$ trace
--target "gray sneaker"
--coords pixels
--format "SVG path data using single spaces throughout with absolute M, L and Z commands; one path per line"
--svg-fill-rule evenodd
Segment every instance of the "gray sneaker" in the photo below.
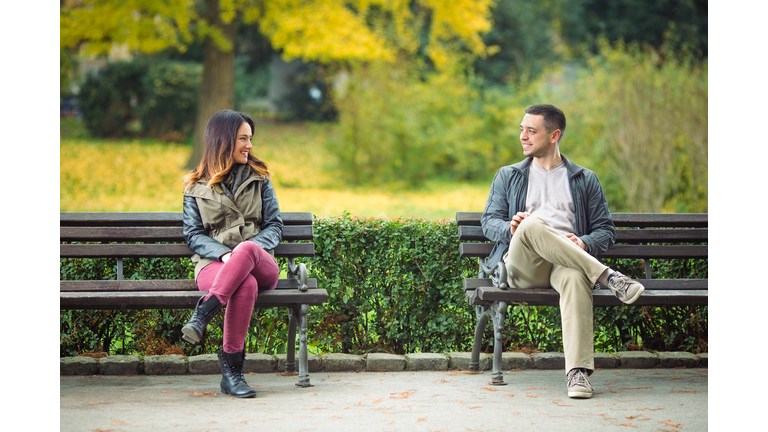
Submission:
M 572 398 L 591 398 L 594 390 L 588 379 L 586 370 L 582 368 L 573 368 L 568 372 L 567 377 L 568 396 Z
M 637 281 L 628 277 L 617 271 L 614 271 L 608 279 L 607 287 L 613 292 L 616 297 L 626 304 L 630 304 L 636 301 L 640 296 L 644 290 L 644 286 Z

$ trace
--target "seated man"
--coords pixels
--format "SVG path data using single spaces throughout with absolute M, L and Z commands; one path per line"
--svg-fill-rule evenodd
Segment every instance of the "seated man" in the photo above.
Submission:
M 554 288 L 560 295 L 563 340 L 566 362 L 568 396 L 574 398 L 590 398 L 594 390 L 587 377 L 594 371 L 594 357 L 592 291 L 598 282 L 606 286 L 624 303 L 631 304 L 642 294 L 644 287 L 638 282 L 610 269 L 595 258 L 615 243 L 615 229 L 601 185 L 595 173 L 573 163 L 559 153 L 559 145 L 566 126 L 565 114 L 554 105 L 533 105 L 526 109 L 520 127 L 520 140 L 526 160 L 500 168 L 494 178 L 481 222 L 485 236 L 496 243 L 486 262 L 490 269 L 502 261 L 506 269 L 507 283 L 511 288 Z

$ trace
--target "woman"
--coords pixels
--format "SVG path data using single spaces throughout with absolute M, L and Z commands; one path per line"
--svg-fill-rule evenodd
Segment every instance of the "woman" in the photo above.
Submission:
M 258 290 L 274 290 L 278 281 L 279 268 L 271 252 L 281 242 L 283 225 L 276 196 L 269 179 L 272 174 L 265 163 L 250 154 L 254 122 L 248 115 L 225 109 L 213 115 L 207 123 L 204 136 L 204 151 L 200 164 L 184 178 L 183 231 L 188 246 L 196 254 L 191 258 L 195 265 L 195 279 L 200 290 L 209 292 L 200 298 L 189 321 L 182 329 L 184 339 L 193 344 L 199 342 L 206 326 L 222 307 L 226 305 L 223 336 L 223 349 L 217 352 L 222 372 L 221 392 L 238 397 L 254 397 L 256 392 L 246 382 L 243 376 L 244 344 Z

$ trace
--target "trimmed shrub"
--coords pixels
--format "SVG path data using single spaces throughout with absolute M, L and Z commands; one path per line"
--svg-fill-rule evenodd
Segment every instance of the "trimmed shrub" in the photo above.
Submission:
M 309 348 L 312 353 L 355 353 L 384 352 L 401 354 L 423 352 L 469 351 L 472 347 L 476 317 L 474 308 L 466 304 L 461 279 L 477 274 L 477 260 L 459 258 L 457 228 L 454 221 L 444 220 L 362 218 L 345 214 L 341 216 L 315 219 L 315 257 L 305 260 L 311 277 L 318 278 L 318 284 L 328 290 L 329 300 L 324 306 L 310 308 L 308 328 Z M 222 344 L 223 313 L 213 320 L 200 344 L 193 346 L 181 342 L 180 330 L 191 315 L 191 310 L 146 310 L 142 311 L 60 311 L 60 356 L 70 356 L 89 351 L 103 351 L 113 354 L 157 354 L 182 352 L 189 355 L 215 352 Z M 632 349 L 707 352 L 708 308 L 684 306 L 666 307 L 621 306 L 595 308 L 595 349 L 599 352 L 613 352 Z M 509 350 L 563 351 L 559 308 L 555 306 L 516 306 L 508 309 L 504 335 L 504 349 Z M 288 318 L 285 308 L 255 309 L 246 339 L 247 352 L 285 353 Z M 124 279 L 192 279 L 194 267 L 188 258 L 175 259 L 124 259 Z M 115 279 L 115 261 L 107 259 L 60 259 L 61 280 L 90 279 Z M 707 278 L 707 260 L 650 260 L 654 278 Z M 644 269 L 641 260 L 605 260 L 606 264 L 632 277 L 643 277 Z M 484 331 L 482 350 L 492 352 L 492 328 L 490 324 Z M 287 269 L 286 260 L 279 259 L 281 270 Z

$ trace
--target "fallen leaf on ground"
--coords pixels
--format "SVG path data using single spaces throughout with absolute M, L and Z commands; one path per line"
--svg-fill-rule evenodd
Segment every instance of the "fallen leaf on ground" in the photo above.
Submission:
M 524 398 L 527 397 L 538 397 L 537 395 L 529 394 L 528 394 L 524 396 Z
M 672 392 L 673 393 L 695 393 L 698 391 L 694 390 L 675 390 L 675 388 L 673 385 Z
M 383 397 L 379 399 L 372 402 L 373 403 L 378 403 L 383 401 Z
M 470 406 L 469 409 L 473 409 L 480 408 L 480 406 L 478 405 L 472 405 L 474 406 Z
M 505 393 L 505 395 L 512 397 L 516 396 L 513 394 L 515 393 Z
M 637 428 L 637 427 L 638 426 L 634 425 L 627 423 L 620 423 L 619 426 L 621 426 Z
M 679 427 L 683 424 L 681 423 L 676 424 L 671 422 L 669 419 L 662 422 L 660 421 L 657 423 L 662 423 L 668 426 L 677 427 Z
M 337 414 L 332 416 L 331 415 L 331 419 L 335 418 L 339 418 L 342 416 Z
M 161 391 L 164 393 L 170 393 L 170 391 Z
M 649 389 L 653 387 L 637 387 L 631 388 L 623 387 L 618 390 L 630 390 L 645 389 Z
M 418 418 L 417 421 L 418 422 L 426 421 L 426 419 L 424 418 Z
M 407 392 L 402 392 L 404 393 L 391 393 L 390 399 L 391 398 L 404 399 L 409 397 L 411 395 Z
M 551 401 L 558 406 L 565 407 L 573 406 L 575 405 L 564 404 L 560 403 L 563 402 L 559 399 L 555 399 Z
M 495 391 L 499 391 L 500 390 L 490 387 L 481 387 L 481 389 L 482 389 L 495 392 Z
M 665 408 L 663 407 L 659 407 L 661 408 L 637 408 L 637 410 L 645 411 L 650 410 L 652 411 L 657 410 L 661 410 Z
M 639 417 L 639 415 L 627 415 L 629 416 L 626 416 L 624 417 L 630 420 L 633 419 L 637 417 Z

